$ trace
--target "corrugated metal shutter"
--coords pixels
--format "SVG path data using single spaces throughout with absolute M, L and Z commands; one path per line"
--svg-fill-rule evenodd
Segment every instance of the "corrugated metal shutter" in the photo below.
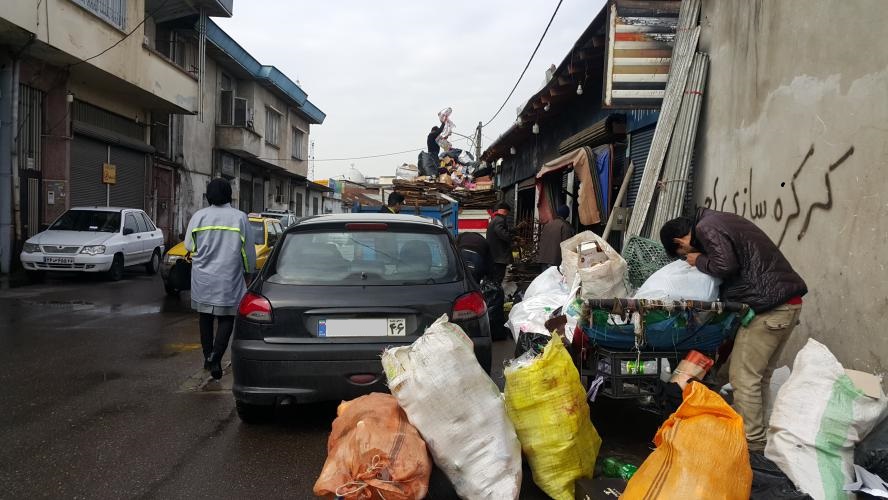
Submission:
M 106 188 L 102 181 L 102 173 L 103 165 L 107 160 L 107 145 L 98 141 L 75 134 L 71 147 L 70 184 L 69 193 L 71 206 L 106 206 Z
M 630 138 L 630 155 L 634 168 L 627 195 L 627 206 L 631 207 L 634 206 L 639 189 L 646 162 L 654 134 L 655 125 L 647 128 L 631 133 Z
M 111 187 L 110 205 L 125 208 L 135 208 L 144 209 L 146 180 L 146 158 L 146 154 L 115 146 L 111 146 L 111 163 L 116 165 L 116 184 Z

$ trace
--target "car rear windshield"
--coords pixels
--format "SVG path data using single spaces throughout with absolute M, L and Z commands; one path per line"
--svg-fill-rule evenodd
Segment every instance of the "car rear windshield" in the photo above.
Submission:
M 120 231 L 121 219 L 121 214 L 117 212 L 82 210 L 70 210 L 65 213 L 51 225 L 49 229 L 56 230 L 94 232 L 103 232 L 114 233 Z
M 451 242 L 445 234 L 382 231 L 344 232 L 301 232 L 289 234 L 284 240 L 275 264 L 275 274 L 268 279 L 274 283 L 309 285 L 392 285 L 449 283 L 459 280 L 461 276 Z
M 265 243 L 265 225 L 263 221 L 258 222 L 254 221 L 250 221 L 250 228 L 252 232 L 254 245 L 261 245 Z

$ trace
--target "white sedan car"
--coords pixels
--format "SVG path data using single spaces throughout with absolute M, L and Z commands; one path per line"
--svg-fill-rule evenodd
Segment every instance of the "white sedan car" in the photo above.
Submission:
M 46 230 L 27 240 L 20 255 L 22 264 L 30 276 L 39 279 L 47 271 L 104 272 L 113 281 L 121 280 L 125 266 L 145 265 L 148 273 L 153 274 L 158 271 L 164 248 L 163 234 L 142 210 L 105 207 L 83 207 L 69 209 Z

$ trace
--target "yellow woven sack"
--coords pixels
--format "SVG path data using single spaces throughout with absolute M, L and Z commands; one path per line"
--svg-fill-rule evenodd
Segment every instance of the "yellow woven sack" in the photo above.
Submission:
M 524 452 L 528 459 L 535 483 L 554 500 L 573 500 L 575 494 L 574 483 L 579 478 L 592 477 L 595 463 L 602 441 L 590 419 L 590 410 L 585 398 L 585 392 L 576 368 L 559 335 L 554 334 L 541 355 L 528 361 L 517 361 L 505 369 L 505 396 L 507 412 L 515 427 Z

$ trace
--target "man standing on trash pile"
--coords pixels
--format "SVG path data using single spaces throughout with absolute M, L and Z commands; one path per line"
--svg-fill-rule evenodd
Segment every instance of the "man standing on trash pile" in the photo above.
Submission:
M 507 218 L 511 211 L 511 206 L 507 203 L 501 202 L 495 207 L 495 212 L 488 225 L 486 234 L 486 238 L 489 246 L 492 263 L 489 277 L 492 282 L 501 285 L 505 277 L 507 265 L 511 262 L 512 256 L 512 239 L 514 235 L 514 230 L 509 227 Z
M 703 273 L 722 279 L 721 296 L 723 300 L 749 304 L 755 316 L 744 318 L 736 337 L 729 363 L 729 380 L 734 389 L 734 408 L 742 416 L 750 452 L 762 452 L 766 442 L 766 424 L 764 420 L 762 387 L 769 387 L 771 375 L 784 345 L 798 322 L 802 306 L 802 298 L 807 292 L 806 284 L 769 237 L 749 220 L 733 214 L 700 208 L 693 219 L 684 217 L 668 221 L 660 230 L 661 242 L 671 256 L 681 256 Z
M 403 194 L 396 192 L 392 192 L 388 198 L 387 205 L 382 207 L 380 210 L 381 213 L 390 214 L 397 214 L 400 212 L 401 208 L 405 201 L 405 198 Z
M 560 243 L 574 236 L 575 232 L 571 226 L 566 220 L 570 215 L 570 210 L 568 206 L 562 204 L 556 210 L 556 217 L 544 225 L 542 229 L 539 241 L 539 249 L 537 258 L 537 262 L 542 264 L 543 271 L 552 266 L 558 267 L 561 263 L 562 259 Z
M 436 140 L 441 131 L 441 126 L 433 126 L 431 130 L 427 137 L 427 151 L 433 158 L 436 162 L 438 160 L 440 151 L 440 147 Z

